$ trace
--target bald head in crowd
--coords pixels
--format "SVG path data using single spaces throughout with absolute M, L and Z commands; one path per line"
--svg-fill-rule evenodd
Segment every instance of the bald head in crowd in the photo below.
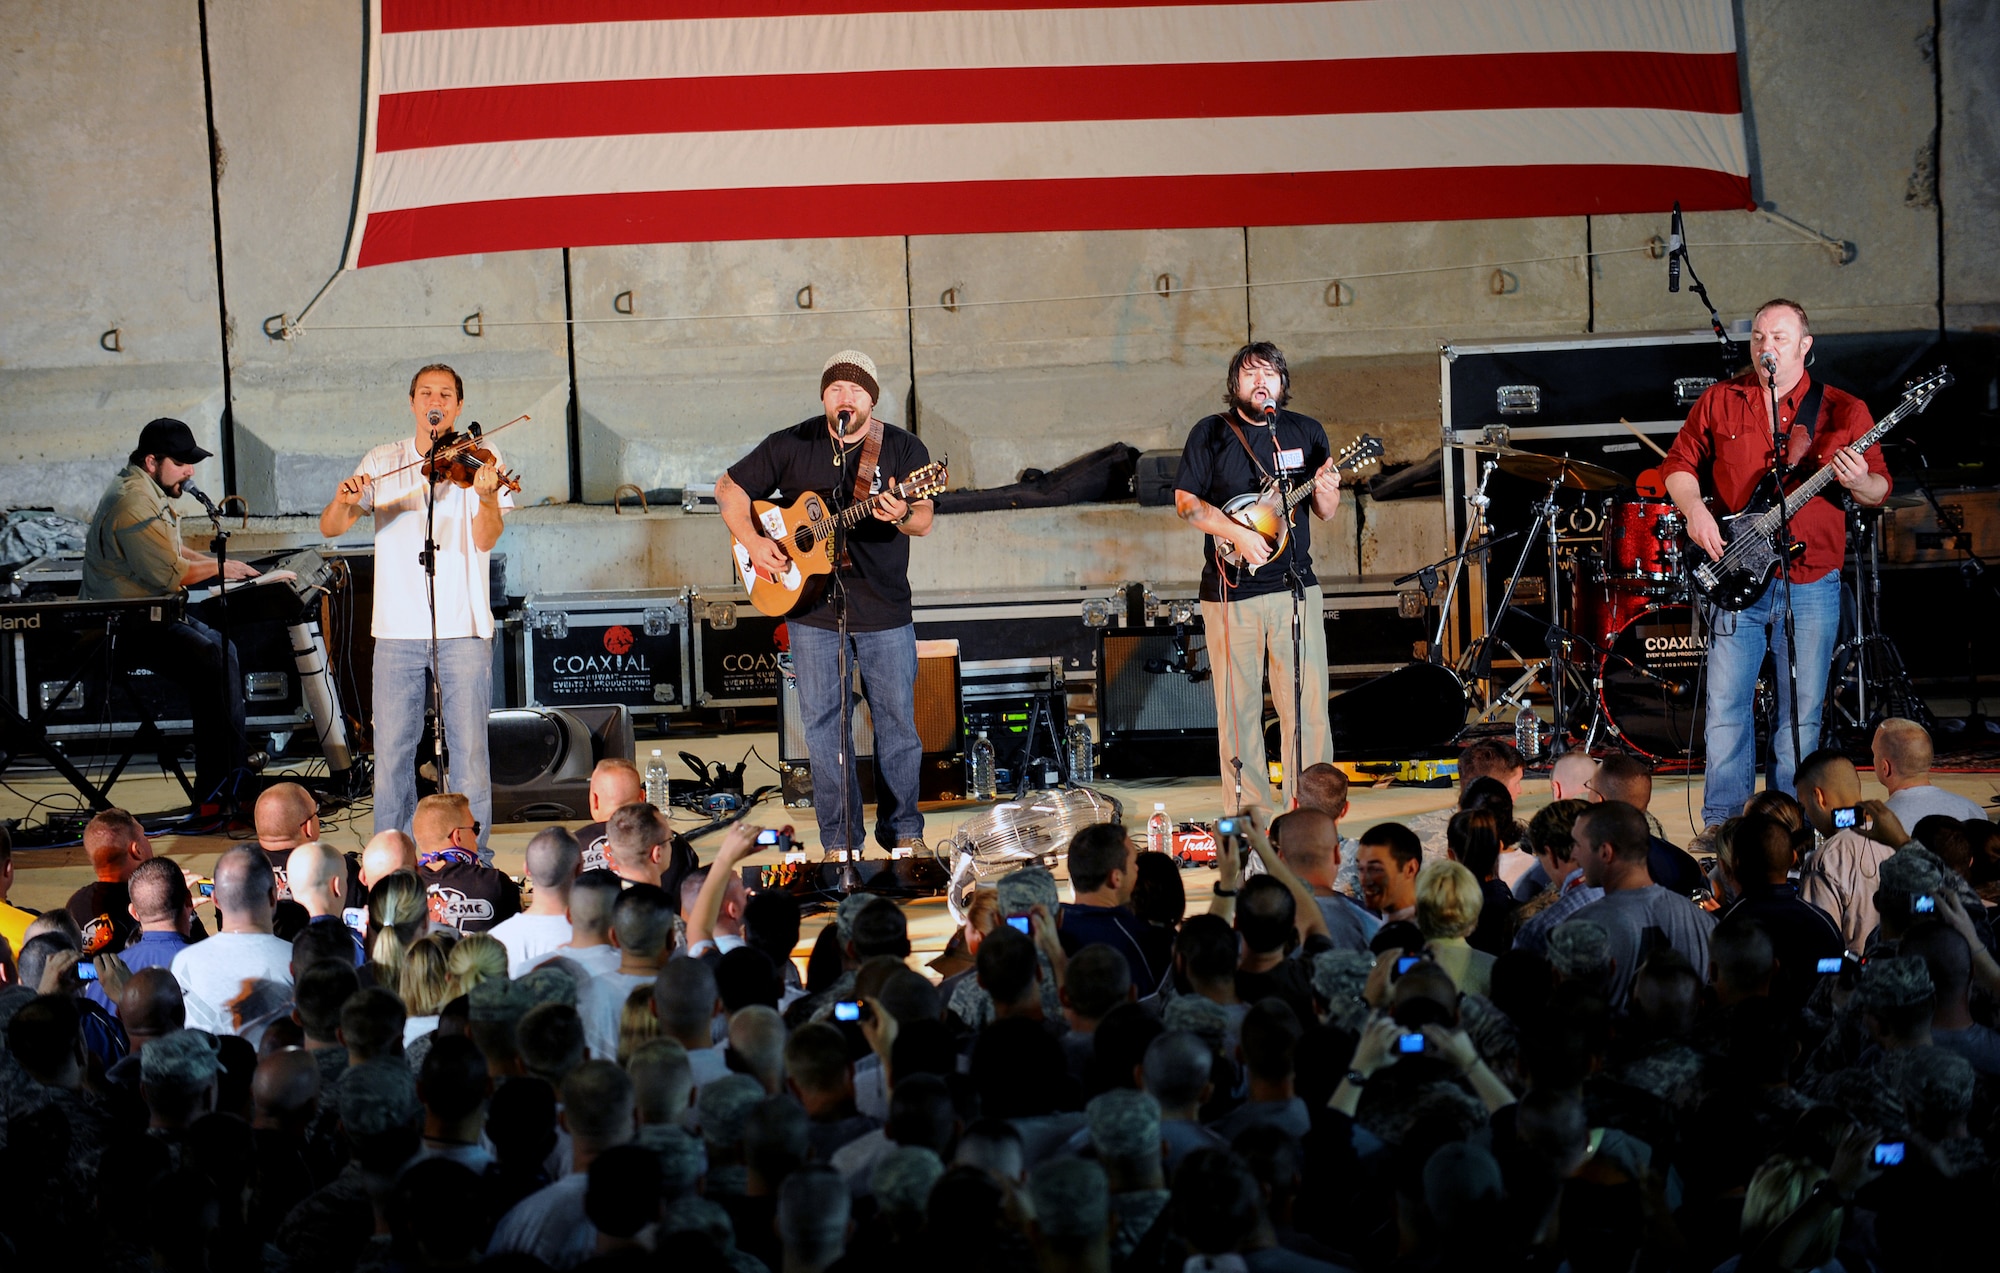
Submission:
M 593 820 L 608 823 L 613 813 L 623 806 L 643 802 L 645 798 L 643 778 L 634 761 L 620 757 L 610 757 L 598 762 L 591 775 L 589 789 L 589 810 Z
M 1281 859 L 1294 870 L 1309 887 L 1331 889 L 1340 860 L 1339 837 L 1335 819 L 1321 809 L 1302 807 L 1275 818 L 1271 828 L 1271 837 L 1276 841 Z
M 119 1017 L 133 1053 L 137 1053 L 153 1040 L 185 1026 L 186 1016 L 184 997 L 178 982 L 166 967 L 157 966 L 140 970 L 128 979 L 118 997 Z
M 1824 836 L 1833 834 L 1832 810 L 1857 805 L 1862 793 L 1858 772 L 1850 759 L 1833 749 L 1822 749 L 1806 757 L 1797 768 L 1795 779 L 1797 797 L 1810 823 Z
M 141 823 L 129 813 L 120 809 L 107 809 L 96 814 L 86 826 L 83 838 L 85 849 L 98 880 L 109 882 L 125 882 L 140 864 L 154 855 Z
M 170 859 L 152 858 L 139 864 L 128 881 L 130 914 L 146 929 L 173 931 L 186 936 L 192 914 L 193 900 L 180 867 Z
M 312 1053 L 301 1049 L 290 1049 L 262 1056 L 252 1078 L 251 1092 L 255 1129 L 303 1133 L 311 1124 L 321 1102 L 321 1086 L 319 1066 Z
M 399 870 L 417 870 L 418 856 L 415 843 L 410 836 L 399 830 L 392 829 L 376 833 L 367 843 L 361 856 L 361 882 L 370 889 L 381 879 Z
M 412 831 L 419 854 L 437 853 L 454 846 L 453 833 L 460 833 L 455 847 L 477 851 L 477 834 L 471 830 L 472 819 L 469 800 L 461 793 L 439 793 L 421 799 L 413 816 Z
M 319 833 L 317 801 L 309 791 L 297 783 L 279 782 L 260 793 L 255 805 L 253 819 L 259 845 L 268 851 L 283 852 L 316 839 Z
M 1585 750 L 1575 749 L 1564 753 L 1554 761 L 1550 776 L 1552 800 L 1580 799 L 1594 802 L 1603 798 L 1591 782 L 1598 772 L 1598 761 Z
M 346 863 L 344 855 L 332 846 L 315 841 L 298 846 L 292 851 L 286 862 L 286 878 L 292 896 L 314 917 L 340 914 L 345 901 Z
M 214 869 L 213 901 L 222 918 L 224 931 L 270 933 L 276 900 L 276 877 L 268 861 L 261 850 L 239 845 L 227 851 L 218 859 Z

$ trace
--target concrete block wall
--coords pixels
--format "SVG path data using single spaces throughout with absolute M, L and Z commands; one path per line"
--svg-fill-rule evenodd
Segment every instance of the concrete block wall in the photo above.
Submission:
M 0 498 L 85 513 L 146 417 L 178 413 L 222 449 L 225 371 L 236 489 L 278 530 L 309 537 L 310 519 L 363 450 L 407 431 L 405 387 L 418 365 L 445 360 L 467 375 L 469 415 L 492 427 L 526 411 L 534 418 L 497 441 L 524 479 L 523 505 L 708 481 L 763 433 L 811 413 L 820 363 L 845 346 L 867 349 L 883 372 L 885 418 L 916 427 L 964 486 L 995 486 L 1116 439 L 1144 447 L 1177 446 L 1191 420 L 1216 406 L 1225 358 L 1247 337 L 1278 340 L 1294 366 L 1294 400 L 1341 441 L 1364 429 L 1387 438 L 1390 461 L 1418 459 L 1437 444 L 1437 345 L 1441 340 L 1699 327 L 1706 317 L 1687 293 L 1670 297 L 1648 241 L 1666 231 L 1665 213 L 1476 222 L 659 245 L 455 258 L 340 274 L 293 341 L 268 339 L 265 323 L 296 317 L 336 270 L 351 210 L 361 104 L 363 6 L 354 0 L 208 0 L 207 81 L 196 0 L 127 7 L 100 0 L 16 0 L 0 99 L 0 252 L 13 302 L 0 317 Z M 1823 332 L 1917 332 L 2000 322 L 2000 2 L 1945 0 L 1937 33 L 1930 0 L 1742 0 L 1739 8 L 1760 196 L 1773 212 L 1690 215 L 1694 262 L 1729 319 L 1771 294 L 1800 297 Z M 1170 517 L 1094 511 L 1066 516 L 982 515 L 959 549 L 934 539 L 941 572 L 1038 587 L 1198 569 L 1189 538 Z M 509 545 L 525 579 L 605 578 L 654 584 L 715 581 L 712 519 L 612 519 L 603 508 L 520 517 Z M 1328 540 L 1329 572 L 1395 573 L 1446 551 L 1435 501 L 1370 506 Z M 215 196 L 212 200 L 204 85 L 213 100 Z M 580 443 L 574 472 L 568 438 L 572 410 Z M 1818 236 L 1853 246 L 1846 264 Z M 123 354 L 96 347 L 116 327 Z M 202 479 L 223 488 L 219 460 Z

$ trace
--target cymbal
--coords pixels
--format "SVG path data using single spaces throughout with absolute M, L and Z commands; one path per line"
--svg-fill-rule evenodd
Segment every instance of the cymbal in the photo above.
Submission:
M 1631 486 L 1630 480 L 1616 471 L 1584 461 L 1510 448 L 1494 448 L 1498 455 L 1498 467 L 1507 474 L 1538 482 L 1558 481 L 1564 487 L 1587 491 L 1608 490 Z

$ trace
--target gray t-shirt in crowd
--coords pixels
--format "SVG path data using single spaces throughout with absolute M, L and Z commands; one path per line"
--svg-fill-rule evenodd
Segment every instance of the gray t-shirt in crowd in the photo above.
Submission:
M 1615 966 L 1611 994 L 1614 1007 L 1625 1003 L 1637 970 L 1646 957 L 1662 946 L 1670 946 L 1688 959 L 1703 983 L 1707 982 L 1710 937 L 1715 919 L 1689 899 L 1653 883 L 1642 888 L 1609 892 L 1601 899 L 1574 912 L 1570 920 L 1594 922 L 1606 931 Z
M 1908 832 L 1914 834 L 1918 821 L 1927 816 L 1940 815 L 1959 820 L 1987 820 L 1988 816 L 1985 810 L 1973 800 L 1927 783 L 1899 790 L 1888 798 L 1887 805 Z

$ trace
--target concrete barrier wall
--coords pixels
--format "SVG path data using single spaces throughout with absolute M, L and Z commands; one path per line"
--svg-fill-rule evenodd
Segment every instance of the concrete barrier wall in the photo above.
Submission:
M 523 503 L 608 500 L 621 483 L 656 490 L 707 481 L 766 432 L 812 412 L 819 366 L 834 349 L 862 347 L 881 367 L 887 419 L 916 426 L 962 486 L 995 486 L 1113 440 L 1169 448 L 1218 400 L 1226 356 L 1247 337 L 1276 339 L 1290 353 L 1296 406 L 1323 419 L 1339 441 L 1365 428 L 1388 438 L 1391 461 L 1418 459 L 1436 445 L 1439 341 L 1702 326 L 1706 317 L 1687 293 L 1671 297 L 1649 241 L 1667 230 L 1664 214 L 1374 225 L 664 245 L 511 253 L 382 267 L 338 276 L 291 341 L 264 332 L 300 312 L 335 272 L 351 209 L 361 104 L 362 0 L 208 0 L 207 81 L 195 0 L 131 6 L 96 0 L 15 0 L 0 92 L 0 250 L 12 303 L 0 317 L 0 500 L 85 514 L 145 418 L 176 413 L 218 444 L 227 427 L 239 490 L 260 514 L 314 514 L 363 450 L 409 429 L 404 388 L 418 365 L 444 360 L 466 374 L 470 415 L 492 427 L 525 411 L 534 418 L 499 441 L 524 478 Z M 2000 320 L 2000 8 L 1991 0 L 1946 0 L 1940 37 L 1927 0 L 1743 0 L 1740 11 L 1762 213 L 1695 214 L 1687 220 L 1696 265 L 1730 320 L 1774 293 L 1803 299 L 1821 331 L 1921 331 Z M 1197 569 L 1184 531 L 1167 516 L 1091 513 L 969 520 L 966 544 L 1010 545 L 998 572 L 936 540 L 940 569 L 1034 586 Z M 599 508 L 520 519 L 513 552 L 586 577 L 703 583 L 699 560 Z M 1435 501 L 1373 507 L 1329 538 L 1339 572 L 1397 572 L 1445 550 Z M 212 90 L 221 256 L 211 186 L 203 85 Z M 1111 534 L 1154 534 L 1159 545 L 1106 547 Z M 97 347 L 115 327 L 122 354 Z

